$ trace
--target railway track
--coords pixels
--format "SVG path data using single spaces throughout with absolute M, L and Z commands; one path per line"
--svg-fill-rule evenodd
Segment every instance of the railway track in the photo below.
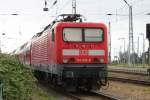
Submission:
M 68 95 L 74 99 L 77 100 L 120 100 L 120 98 L 119 97 L 115 97 L 111 95 L 105 94 L 101 92 L 94 92 L 96 91 L 87 92 L 83 91 L 85 92 L 81 92 L 67 93 L 67 95 Z
M 148 76 L 148 73 L 146 72 L 141 71 L 141 72 L 134 71 L 130 71 L 124 70 L 126 71 L 122 70 L 109 69 L 108 71 L 110 72 L 119 73 L 123 73 L 128 74 L 135 75 Z
M 150 86 L 150 80 L 149 76 L 145 75 L 147 74 L 140 73 L 136 74 L 138 73 L 127 72 L 121 71 L 109 71 L 108 79 L 112 81 L 117 81 L 129 83 L 137 84 L 141 85 Z
M 56 91 L 61 94 L 69 98 L 71 98 L 71 100 L 123 100 L 120 97 L 106 94 L 102 92 L 98 92 L 94 91 L 90 92 L 82 92 L 84 91 L 80 92 L 82 91 L 78 92 L 69 92 L 65 91 L 61 88 L 57 87 L 58 88 L 51 86 L 50 85 L 50 84 L 45 85 L 45 84 L 44 82 L 44 86 L 46 86 L 55 91 Z M 121 77 L 109 76 L 109 78 L 108 76 L 109 80 L 115 81 L 119 81 L 129 83 L 138 84 L 143 85 L 150 86 L 150 79 L 149 81 L 143 80 L 134 79 L 134 77 L 126 78 L 128 77 Z M 116 70 L 110 71 L 109 69 L 109 73 L 115 73 L 119 74 L 123 73 L 126 74 L 121 76 L 123 76 L 130 75 L 138 77 L 140 76 L 141 77 L 146 77 L 148 76 L 144 73 L 142 72 L 138 73 L 140 72 L 136 73 L 138 72 L 131 72 Z M 117 74 L 116 76 L 118 76 Z
M 120 97 L 116 97 L 112 95 L 106 94 L 102 92 L 91 91 L 89 92 L 90 91 L 86 92 L 88 91 L 83 91 L 71 92 L 65 91 L 63 88 L 59 87 L 54 87 L 54 86 L 49 84 L 45 82 L 40 82 L 40 85 L 44 86 L 44 87 L 52 90 L 58 92 L 58 93 L 63 95 L 69 98 L 71 98 L 71 100 L 120 100 Z
M 135 68 L 137 67 L 133 68 L 119 67 L 110 67 L 109 65 L 108 70 L 110 72 L 123 73 L 135 75 L 139 75 L 148 76 L 148 74 L 147 69 L 139 68 Z
M 119 81 L 129 83 L 138 84 L 148 86 L 150 86 L 150 77 L 149 77 L 146 69 L 136 68 L 121 68 L 115 67 L 117 68 L 109 68 L 108 71 L 109 72 L 108 79 L 112 81 Z
M 137 84 L 141 85 L 150 86 L 150 81 L 140 80 L 132 79 L 119 77 L 113 77 L 109 76 L 108 79 L 112 81 L 117 81 L 129 83 Z

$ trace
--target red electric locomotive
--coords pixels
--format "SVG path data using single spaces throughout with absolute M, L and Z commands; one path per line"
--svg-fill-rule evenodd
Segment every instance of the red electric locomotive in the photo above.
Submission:
M 82 22 L 82 20 L 81 15 L 77 14 L 62 14 L 57 20 L 53 21 L 53 23 L 49 25 L 41 32 L 36 35 L 28 42 L 21 48 L 22 52 L 20 51 L 19 55 L 21 59 L 22 62 L 26 64 L 30 64 L 35 72 L 41 78 L 43 78 L 60 85 L 65 86 L 69 86 L 77 88 L 84 88 L 89 90 L 92 89 L 98 88 L 102 86 L 107 84 L 107 74 L 108 52 L 108 42 L 107 30 L 106 26 L 102 23 L 98 23 Z

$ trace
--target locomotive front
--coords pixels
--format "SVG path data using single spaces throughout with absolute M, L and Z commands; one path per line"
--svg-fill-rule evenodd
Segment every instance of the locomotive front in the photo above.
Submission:
M 57 44 L 56 49 L 57 47 L 57 62 L 59 67 L 62 71 L 61 76 L 62 74 L 62 81 L 69 85 L 72 85 L 81 88 L 92 89 L 96 89 L 101 87 L 102 86 L 107 84 L 107 71 L 108 55 L 107 30 L 105 25 L 100 23 L 87 23 L 67 22 L 61 22 L 56 25 L 56 27 L 55 32 Z

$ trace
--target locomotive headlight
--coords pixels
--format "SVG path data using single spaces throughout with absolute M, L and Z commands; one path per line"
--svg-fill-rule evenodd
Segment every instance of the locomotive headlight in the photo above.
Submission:
M 104 63 L 104 58 L 100 58 L 100 63 Z
M 63 59 L 63 63 L 68 63 L 69 59 L 65 58 Z

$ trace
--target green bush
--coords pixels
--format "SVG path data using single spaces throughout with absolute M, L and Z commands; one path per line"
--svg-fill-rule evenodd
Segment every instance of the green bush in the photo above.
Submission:
M 27 98 L 31 95 L 33 88 L 34 88 L 36 79 L 34 77 L 31 70 L 30 71 L 29 67 L 24 65 L 20 63 L 16 57 L 8 55 L 0 54 L 0 79 L 3 80 L 4 86 L 4 97 L 3 95 L 4 100 L 27 100 Z

